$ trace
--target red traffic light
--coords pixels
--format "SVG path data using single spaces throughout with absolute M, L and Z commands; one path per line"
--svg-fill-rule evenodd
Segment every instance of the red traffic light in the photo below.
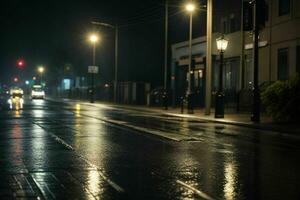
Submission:
M 17 62 L 17 66 L 19 69 L 23 69 L 25 65 L 25 64 L 24 60 L 18 60 Z
M 14 82 L 18 82 L 19 80 L 16 76 L 14 79 Z

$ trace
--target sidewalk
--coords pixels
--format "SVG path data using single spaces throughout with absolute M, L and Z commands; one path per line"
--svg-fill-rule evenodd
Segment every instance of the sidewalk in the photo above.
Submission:
M 162 107 L 154 107 L 134 105 L 128 105 L 116 104 L 109 102 L 104 102 L 96 101 L 95 104 L 104 104 L 113 108 L 132 110 L 157 113 L 172 116 L 187 118 L 195 120 L 199 120 L 217 123 L 242 126 L 257 129 L 278 132 L 283 133 L 296 134 L 300 136 L 300 126 L 297 124 L 280 124 L 272 122 L 271 118 L 263 114 L 261 116 L 261 123 L 254 123 L 250 120 L 251 118 L 251 114 L 239 113 L 235 113 L 232 111 L 225 110 L 225 114 L 224 119 L 218 119 L 214 118 L 214 109 L 212 109 L 210 115 L 205 115 L 204 109 L 195 109 L 193 114 L 188 114 L 185 107 L 183 115 L 180 108 L 176 108 L 170 107 L 166 110 Z M 50 100 L 55 100 L 67 102 L 73 101 L 75 102 L 79 102 L 91 105 L 93 105 L 87 101 L 76 100 L 68 99 L 52 99 Z
M 239 113 L 235 113 L 231 112 L 228 114 L 226 114 L 226 109 L 224 119 L 216 119 L 214 116 L 214 109 L 210 110 L 212 111 L 210 115 L 205 115 L 204 109 L 195 109 L 193 114 L 187 114 L 187 110 L 185 109 L 183 115 L 180 108 L 169 108 L 166 110 L 162 107 L 156 107 L 138 106 L 122 105 L 108 104 L 114 107 L 118 107 L 121 108 L 135 110 L 144 111 L 159 112 L 157 113 L 173 116 L 189 118 L 195 120 L 202 120 L 210 122 L 242 126 L 256 129 L 286 133 L 294 134 L 298 134 L 300 137 L 300 126 L 296 124 L 279 124 L 272 122 L 271 118 L 263 114 L 261 116 L 261 123 L 253 123 L 251 120 L 251 114 Z

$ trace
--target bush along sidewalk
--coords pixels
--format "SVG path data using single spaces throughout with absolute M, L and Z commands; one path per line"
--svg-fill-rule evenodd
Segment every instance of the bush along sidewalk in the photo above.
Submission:
M 275 122 L 281 122 L 285 123 L 294 122 L 300 122 L 300 77 L 298 73 L 294 78 L 284 81 L 277 81 L 270 85 L 266 90 L 262 92 L 262 102 L 266 108 L 267 114 L 271 116 Z

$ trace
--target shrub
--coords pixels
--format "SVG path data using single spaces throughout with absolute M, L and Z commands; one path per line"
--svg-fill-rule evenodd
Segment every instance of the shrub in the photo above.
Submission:
M 285 81 L 276 81 L 265 90 L 262 94 L 262 102 L 266 108 L 267 113 L 272 117 L 274 121 L 279 122 L 300 122 L 300 79 L 299 74 L 292 79 Z

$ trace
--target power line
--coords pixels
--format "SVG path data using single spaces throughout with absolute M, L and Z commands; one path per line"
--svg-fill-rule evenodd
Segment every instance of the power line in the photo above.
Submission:
M 137 19 L 146 17 L 151 16 L 152 16 L 157 13 L 160 12 L 162 12 L 163 11 L 162 6 L 158 5 L 160 6 L 156 6 L 152 7 L 151 8 L 135 14 L 134 16 L 128 18 L 123 20 L 124 21 L 128 22 L 131 21 L 137 20 Z
M 132 26 L 143 24 L 148 23 L 153 23 L 158 21 L 162 21 L 160 20 L 164 19 L 164 16 L 161 16 L 161 17 L 148 21 L 142 21 L 134 23 L 125 24 L 119 25 L 120 28 Z M 178 11 L 174 13 L 169 15 L 169 18 L 173 17 L 182 13 L 184 12 L 182 11 Z

